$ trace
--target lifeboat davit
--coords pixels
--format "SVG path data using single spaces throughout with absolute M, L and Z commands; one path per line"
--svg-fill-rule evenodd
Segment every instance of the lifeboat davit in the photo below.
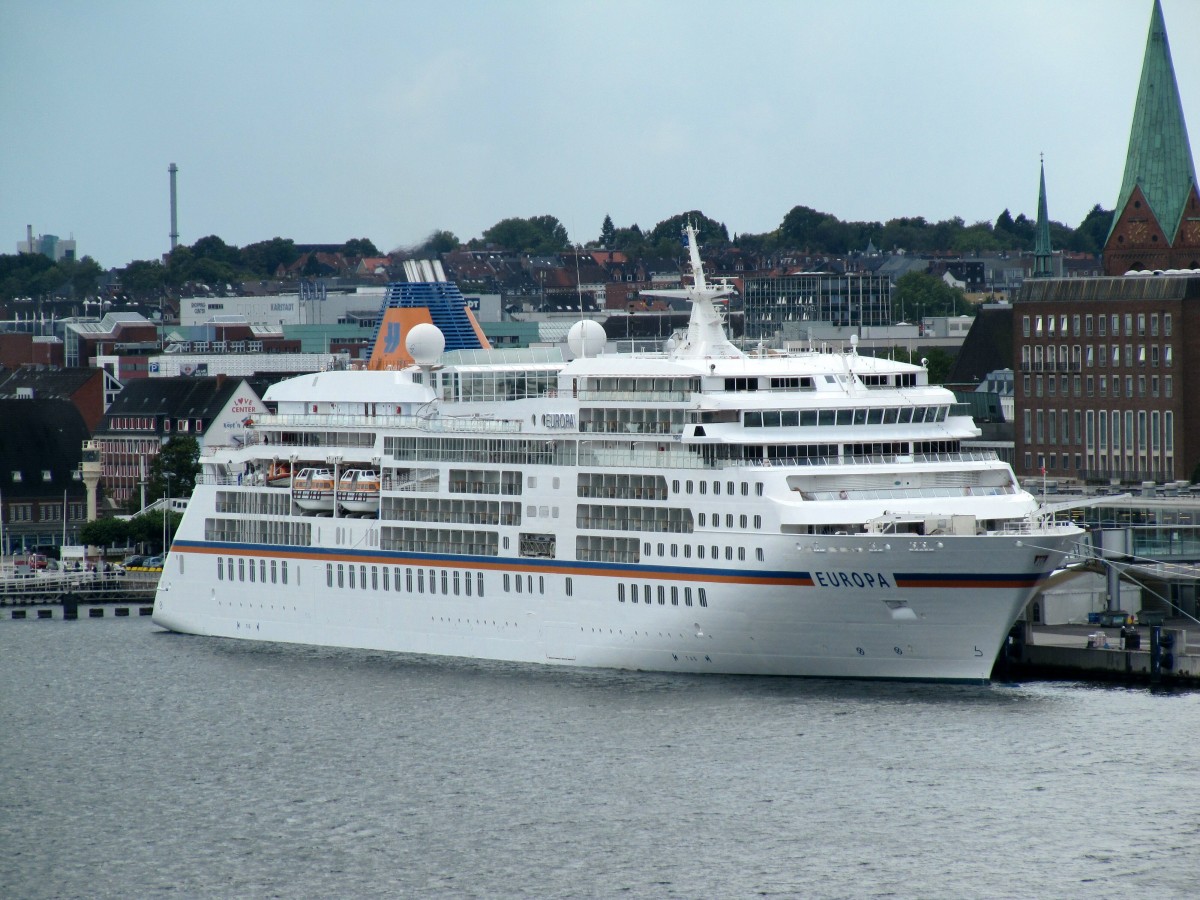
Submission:
M 334 507 L 334 481 L 332 471 L 324 468 L 303 468 L 295 475 L 292 485 L 294 501 L 302 509 L 312 511 L 332 511 Z

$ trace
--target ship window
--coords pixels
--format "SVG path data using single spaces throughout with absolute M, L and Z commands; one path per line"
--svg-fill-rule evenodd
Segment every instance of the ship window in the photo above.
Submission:
M 678 555 L 678 545 L 673 543 L 671 546 L 671 557 L 675 559 Z
M 377 566 L 371 566 L 371 587 L 372 591 L 377 591 L 379 588 L 379 575 Z
M 675 606 L 679 606 L 679 591 L 678 586 L 672 584 L 671 589 L 671 604 Z
M 266 583 L 266 561 L 260 559 L 259 564 L 259 579 L 262 583 Z
M 733 528 L 733 514 L 726 514 L 726 528 Z
M 730 546 L 726 546 L 725 551 L 725 556 L 726 560 L 732 560 L 733 556 L 733 548 Z
M 659 605 L 665 605 L 665 597 L 666 591 L 665 586 L 661 584 L 657 586 L 657 601 Z
M 526 582 L 527 592 L 531 594 L 533 593 L 533 585 L 532 576 L 528 574 Z
M 652 555 L 651 552 L 651 545 L 648 541 L 643 544 L 643 554 L 648 557 Z
M 756 482 L 755 485 L 755 490 L 756 496 L 763 496 L 764 490 L 763 482 Z
M 405 589 L 410 595 L 413 591 L 413 570 L 410 568 L 406 568 L 405 573 Z
M 388 566 L 382 567 L 383 589 L 386 592 L 390 590 L 390 570 Z
M 227 566 L 227 576 L 228 580 L 233 581 L 234 579 L 234 562 L 233 558 L 228 558 L 226 562 Z
M 245 581 L 245 570 L 244 572 L 245 560 L 242 558 L 238 558 L 238 581 Z
M 224 580 L 224 562 L 218 557 L 218 580 Z
M 539 579 L 538 584 L 539 588 L 539 594 L 545 594 L 544 585 L 544 576 L 539 575 Z
M 741 492 L 742 496 L 749 496 L 749 484 L 746 482 L 741 482 Z
M 700 481 L 699 484 L 699 493 L 704 496 L 707 492 L 707 482 Z
M 536 487 L 536 476 L 529 476 L 527 480 L 527 486 L 532 489 Z
M 484 577 L 482 572 L 477 572 L 477 593 L 480 597 L 484 596 Z
M 761 515 L 754 515 L 754 524 L 753 526 L 755 530 L 761 530 L 762 526 L 762 519 Z
M 786 427 L 795 427 L 799 425 L 799 411 L 795 410 L 785 410 L 781 412 L 781 426 Z
M 702 512 L 698 514 L 698 525 L 701 527 L 705 527 L 706 523 L 706 514 Z
M 745 514 L 739 516 L 739 527 L 745 530 L 748 526 L 748 518 Z
M 764 551 L 761 547 L 756 549 L 756 555 L 757 561 L 762 562 L 764 561 Z
M 326 565 L 327 587 L 333 588 L 333 563 L 327 563 Z
M 428 572 L 429 594 L 433 595 L 437 594 L 437 583 L 436 570 L 430 569 Z
M 339 589 L 344 587 L 344 569 L 343 564 L 339 563 L 337 566 L 337 586 Z
M 715 560 L 719 558 L 719 547 L 716 545 L 712 545 L 711 550 L 711 557 Z
M 522 593 L 522 579 L 519 574 L 515 576 L 515 585 L 516 593 Z
M 626 602 L 626 592 L 624 583 L 618 583 L 618 598 L 619 602 L 624 603 Z
M 510 576 L 508 573 L 504 573 L 503 578 L 503 590 L 506 592 L 510 592 L 511 588 L 510 580 Z
M 692 554 L 692 549 L 691 545 L 684 545 L 683 549 L 684 553 L 684 558 L 691 558 Z
M 665 544 L 660 542 L 657 546 L 657 556 L 661 557 L 665 556 Z
M 286 559 L 280 562 L 281 576 L 281 584 L 288 584 L 288 565 Z
M 271 582 L 273 584 L 277 582 L 277 560 L 272 559 L 270 564 Z
M 449 595 L 449 579 L 447 570 L 441 570 L 441 589 L 443 595 Z
M 680 480 L 672 480 L 672 493 L 676 494 L 680 493 Z
M 689 480 L 686 483 L 686 493 L 689 494 L 693 493 L 693 482 Z
M 456 596 L 460 594 L 460 572 L 456 569 L 453 574 L 453 592 Z
M 698 588 L 698 599 L 700 607 L 707 607 L 706 590 L 705 588 Z
M 721 491 L 721 483 L 718 481 L 713 484 L 713 491 L 714 495 L 720 495 Z
M 686 606 L 693 606 L 692 592 L 692 588 L 690 586 L 684 588 L 684 598 Z
M 745 561 L 746 557 L 745 547 L 738 547 L 738 561 Z
M 417 571 L 417 593 L 421 594 L 425 593 L 425 570 L 418 568 Z
M 701 559 L 705 558 L 706 549 L 704 545 L 698 545 L 696 549 L 697 557 Z
M 573 596 L 573 577 L 567 576 L 565 580 L 565 595 L 569 597 Z M 469 580 L 468 578 L 468 594 L 469 592 Z
M 356 577 L 355 568 L 353 564 L 347 566 L 348 572 L 348 587 L 353 590 L 356 586 Z

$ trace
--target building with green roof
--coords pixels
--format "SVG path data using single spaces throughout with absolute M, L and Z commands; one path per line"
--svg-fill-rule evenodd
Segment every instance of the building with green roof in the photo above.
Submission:
M 1106 275 L 1120 275 L 1133 270 L 1200 269 L 1200 194 L 1160 1 L 1154 2 L 1128 148 L 1124 176 L 1110 233 L 1104 249 L 1104 268 Z

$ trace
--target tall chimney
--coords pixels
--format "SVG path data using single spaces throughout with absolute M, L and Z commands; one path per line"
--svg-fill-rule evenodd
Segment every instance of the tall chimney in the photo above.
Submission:
M 171 222 L 170 241 L 170 248 L 173 252 L 178 243 L 177 212 L 177 202 L 176 183 L 178 168 L 176 164 L 172 162 L 169 166 L 168 170 L 170 178 L 170 218 Z
M 32 225 L 27 223 L 27 241 L 28 243 L 27 252 L 31 254 L 35 252 L 34 249 Z

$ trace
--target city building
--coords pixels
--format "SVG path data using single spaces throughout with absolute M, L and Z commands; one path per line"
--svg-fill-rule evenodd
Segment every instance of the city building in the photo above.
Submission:
M 762 277 L 756 276 L 745 277 L 742 297 L 747 337 L 754 339 L 791 341 L 804 339 L 811 326 L 822 324 L 855 328 L 891 325 L 891 280 L 887 275 L 815 272 Z

